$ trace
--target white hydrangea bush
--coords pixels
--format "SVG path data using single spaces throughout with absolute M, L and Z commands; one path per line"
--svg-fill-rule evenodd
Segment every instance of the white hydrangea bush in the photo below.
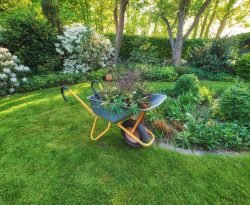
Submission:
M 64 34 L 58 36 L 58 43 L 56 43 L 56 51 L 62 56 L 64 60 L 63 67 L 64 67 L 63 72 L 66 73 L 83 73 L 91 69 L 101 68 L 103 67 L 114 66 L 114 49 L 109 39 L 107 39 L 102 35 L 97 33 L 93 30 L 79 23 L 75 23 L 68 26 L 65 26 L 64 30 Z
M 27 81 L 27 75 L 30 71 L 30 70 L 27 66 L 21 65 L 19 63 L 17 56 L 11 54 L 8 49 L 0 47 L 0 95 L 5 95 L 10 94 L 16 91 L 16 90 L 19 86 Z

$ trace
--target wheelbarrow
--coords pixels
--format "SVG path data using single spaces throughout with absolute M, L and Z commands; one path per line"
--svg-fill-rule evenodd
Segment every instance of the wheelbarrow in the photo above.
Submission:
M 94 94 L 86 98 L 89 100 L 91 108 L 76 94 L 69 88 L 65 86 L 61 87 L 61 93 L 64 100 L 67 101 L 64 91 L 66 90 L 76 98 L 86 110 L 90 112 L 95 118 L 93 124 L 90 134 L 90 138 L 95 141 L 103 137 L 106 132 L 111 128 L 111 123 L 115 124 L 121 129 L 121 133 L 125 142 L 129 145 L 133 147 L 142 147 L 140 146 L 146 147 L 150 146 L 154 142 L 155 138 L 154 134 L 142 124 L 145 114 L 145 112 L 153 109 L 157 107 L 164 102 L 167 96 L 160 94 L 151 94 L 149 97 L 150 107 L 144 109 L 140 109 L 139 115 L 134 120 L 133 113 L 126 107 L 122 107 L 120 112 L 111 111 L 103 106 L 103 101 L 101 100 L 99 92 L 98 93 L 94 87 L 94 83 L 98 83 L 101 90 L 102 90 L 101 84 L 97 81 L 91 82 L 91 87 Z M 96 128 L 96 124 L 99 118 L 102 118 L 108 121 L 106 129 L 101 132 L 98 136 L 94 136 L 94 132 Z

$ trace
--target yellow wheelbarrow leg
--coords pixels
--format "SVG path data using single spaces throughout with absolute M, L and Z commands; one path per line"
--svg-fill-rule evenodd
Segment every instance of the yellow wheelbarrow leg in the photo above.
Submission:
M 134 127 L 133 126 L 131 133 L 132 131 L 132 135 L 134 133 L 136 129 L 139 124 L 139 122 L 140 124 L 143 119 L 145 115 L 145 112 L 143 112 L 139 115 L 138 119 L 137 119 L 135 124 Z
M 141 145 L 145 147 L 147 147 L 151 145 L 152 145 L 153 141 L 154 143 L 155 138 L 154 134 L 146 128 L 144 127 L 149 134 L 150 134 L 151 140 L 147 143 L 142 142 L 140 139 L 139 139 L 131 132 L 124 127 L 123 127 L 121 123 L 117 123 L 117 126 L 123 130 L 125 132 L 132 138 Z
M 111 127 L 111 123 L 109 122 L 108 121 L 108 125 L 106 129 L 100 134 L 96 137 L 95 138 L 93 137 L 94 131 L 96 127 L 96 123 L 98 119 L 98 118 L 96 115 L 91 131 L 91 136 L 90 134 L 91 139 L 95 141 L 96 140 L 100 139 L 110 128 Z

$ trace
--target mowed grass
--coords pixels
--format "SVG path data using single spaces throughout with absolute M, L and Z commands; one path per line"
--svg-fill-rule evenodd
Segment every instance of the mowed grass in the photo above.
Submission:
M 149 148 L 135 149 L 129 147 L 122 140 L 119 129 L 114 126 L 104 137 L 95 142 L 90 140 L 89 135 L 93 118 L 72 96 L 67 103 L 61 99 L 59 87 L 25 94 L 19 94 L 0 99 L 0 204 L 142 204 L 250 204 L 250 153 L 238 156 L 218 156 L 214 155 L 198 156 L 188 156 L 165 150 L 155 145 Z M 71 86 L 84 100 L 91 92 L 87 83 Z M 163 83 L 152 83 L 151 87 L 158 88 L 168 85 Z M 101 122 L 99 127 L 104 129 L 106 122 Z

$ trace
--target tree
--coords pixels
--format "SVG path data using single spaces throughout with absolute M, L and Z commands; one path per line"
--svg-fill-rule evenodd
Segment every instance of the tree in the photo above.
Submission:
M 224 11 L 225 11 L 217 31 L 216 36 L 217 38 L 221 36 L 222 32 L 224 29 L 228 20 L 229 19 L 232 12 L 232 11 L 234 4 L 238 1 L 236 0 L 229 0 L 229 1 L 226 5 L 226 7 Z
M 43 13 L 44 15 L 53 26 L 57 28 L 59 34 L 62 34 L 63 32 L 63 28 L 59 13 L 59 9 L 58 2 L 57 0 L 42 0 L 41 4 Z
M 115 3 L 113 13 L 114 17 L 115 29 L 116 33 L 115 44 L 115 63 L 119 62 L 118 61 L 119 54 L 121 46 L 123 34 L 124 27 L 125 21 L 125 14 L 127 6 L 129 2 L 129 0 L 120 0 L 118 3 L 118 0 L 116 0 Z M 119 13 L 118 15 L 118 11 L 119 9 Z
M 191 0 L 168 1 L 160 0 L 158 4 L 160 15 L 162 19 L 166 25 L 169 38 L 171 44 L 172 54 L 172 63 L 176 66 L 180 65 L 181 61 L 182 52 L 183 48 L 183 44 L 198 22 L 201 16 L 210 3 L 212 1 L 210 0 L 206 0 L 198 10 L 190 26 L 187 30 L 185 34 L 184 33 L 184 29 L 185 21 L 188 16 L 188 12 L 190 8 Z M 174 19 L 173 16 L 177 16 Z M 172 25 L 171 23 L 172 20 Z
M 216 0 L 213 8 L 212 13 L 209 20 L 207 25 L 206 28 L 204 36 L 206 38 L 208 38 L 209 32 L 212 24 L 216 16 L 218 6 L 219 2 L 219 0 Z
M 226 26 L 230 27 L 231 24 L 237 25 L 236 24 L 240 25 L 246 24 L 245 27 L 249 27 L 249 22 L 247 16 L 249 15 L 250 9 L 250 1 L 248 0 L 240 1 L 242 0 L 225 0 L 219 3 L 223 3 L 221 4 L 223 5 L 219 7 L 220 11 L 218 13 L 217 18 L 219 21 L 219 26 L 216 35 L 216 37 L 220 37 L 223 31 L 226 27 Z
M 0 0 L 0 12 L 4 12 L 12 9 L 14 8 L 21 7 L 29 6 L 28 5 L 30 2 L 30 0 Z

